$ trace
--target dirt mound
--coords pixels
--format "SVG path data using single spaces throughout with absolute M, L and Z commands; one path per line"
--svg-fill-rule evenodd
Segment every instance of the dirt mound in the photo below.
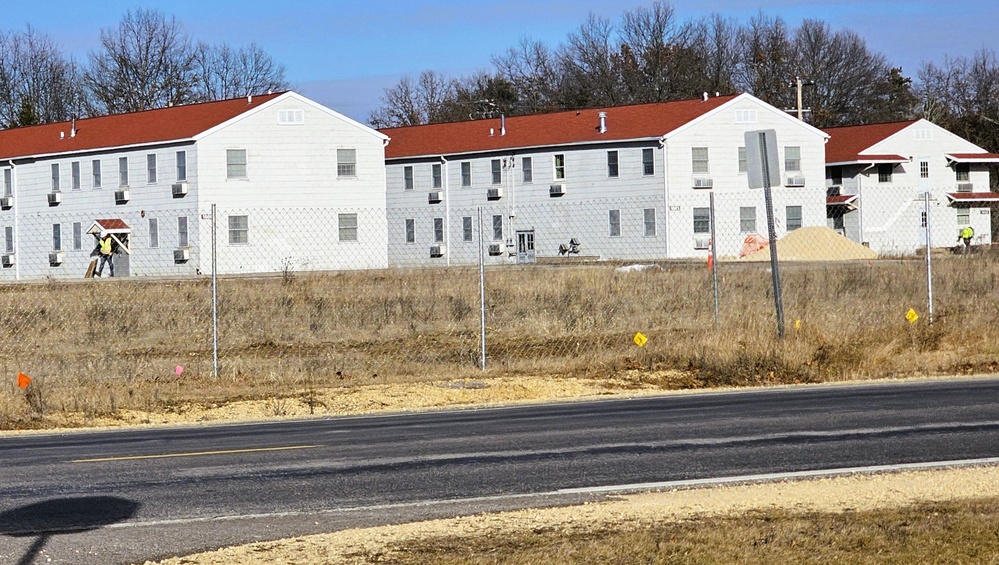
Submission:
M 777 255 L 779 260 L 794 261 L 831 261 L 877 259 L 877 253 L 868 248 L 850 240 L 831 229 L 826 227 L 813 226 L 800 228 L 792 231 L 777 241 Z M 741 257 L 739 261 L 770 261 L 770 255 L 769 246 Z

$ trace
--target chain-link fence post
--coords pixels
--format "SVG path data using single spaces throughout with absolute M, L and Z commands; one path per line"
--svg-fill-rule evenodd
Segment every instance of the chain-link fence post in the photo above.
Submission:
M 213 357 L 213 376 L 216 380 L 219 375 L 218 348 L 218 304 L 217 281 L 217 249 L 216 226 L 216 204 L 211 204 L 211 278 L 212 300 L 212 335 Z
M 932 227 L 930 213 L 930 206 L 929 202 L 930 196 L 930 191 L 924 192 L 924 217 L 923 221 L 924 225 L 925 237 L 926 271 L 927 281 L 928 305 L 928 320 L 931 325 L 933 322 L 933 286 L 932 282 L 931 239 Z
M 710 236 L 711 236 L 709 253 L 710 263 L 710 269 L 712 274 L 714 305 L 714 323 L 716 331 L 719 327 L 719 293 L 717 269 L 718 262 L 717 259 L 715 209 L 715 196 L 713 190 L 709 194 L 709 202 Z
M 486 371 L 486 317 L 485 294 L 484 257 L 484 253 L 483 248 L 484 244 L 482 228 L 482 209 L 480 206 L 477 211 L 478 219 L 478 230 L 479 248 L 478 252 L 479 274 L 480 300 L 480 336 L 481 366 L 482 371 Z

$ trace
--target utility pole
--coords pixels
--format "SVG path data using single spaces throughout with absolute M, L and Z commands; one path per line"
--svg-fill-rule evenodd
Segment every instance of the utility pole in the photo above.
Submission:
M 816 83 L 811 80 L 802 79 L 799 75 L 795 77 L 795 83 L 791 85 L 796 87 L 796 100 L 797 104 L 796 109 L 797 117 L 800 121 L 804 121 L 803 116 L 805 112 L 809 112 L 812 110 L 803 108 L 803 86 L 812 86 Z

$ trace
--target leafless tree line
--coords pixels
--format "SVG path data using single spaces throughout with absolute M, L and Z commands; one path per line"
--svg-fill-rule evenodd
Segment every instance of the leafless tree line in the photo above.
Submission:
M 288 88 L 284 69 L 256 44 L 237 47 L 193 41 L 176 19 L 156 11 L 139 9 L 127 12 L 118 25 L 101 30 L 99 47 L 90 52 L 85 65 L 66 56 L 51 39 L 29 26 L 23 31 L 0 32 L 0 127 L 9 128 L 98 115 L 138 111 L 187 103 L 217 100 Z
M 985 49 L 971 58 L 952 58 L 939 65 L 927 63 L 918 71 L 916 83 L 882 55 L 868 48 L 864 39 L 851 30 L 834 30 L 822 20 L 809 19 L 792 29 L 783 19 L 760 13 L 745 24 L 716 14 L 702 19 L 681 20 L 670 3 L 663 1 L 625 12 L 617 22 L 591 15 L 556 48 L 527 38 L 492 59 L 492 71 L 455 79 L 428 69 L 415 78 L 406 77 L 385 92 L 381 106 L 368 117 L 376 128 L 461 120 L 500 112 L 517 115 L 573 109 L 696 98 L 703 94 L 748 92 L 781 109 L 797 109 L 797 78 L 804 81 L 802 92 L 807 121 L 818 127 L 893 121 L 924 116 L 994 150 L 999 150 L 999 63 L 994 52 Z

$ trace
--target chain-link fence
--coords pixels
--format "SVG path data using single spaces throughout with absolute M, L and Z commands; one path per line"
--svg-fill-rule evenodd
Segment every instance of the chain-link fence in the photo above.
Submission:
M 806 207 L 784 194 L 774 200 L 774 215 L 785 338 L 778 337 L 775 277 L 770 260 L 767 219 L 762 194 L 716 195 L 705 193 L 682 198 L 613 198 L 516 207 L 503 202 L 478 208 L 360 209 L 180 209 L 125 215 L 109 211 L 97 218 L 55 214 L 7 227 L 8 256 L 1 272 L 8 282 L 0 296 L 5 374 L 28 373 L 51 392 L 49 403 L 95 413 L 179 398 L 232 398 L 346 383 L 474 377 L 483 374 L 614 375 L 637 370 L 667 387 L 752 381 L 787 382 L 845 377 L 988 370 L 999 363 L 999 348 L 991 335 L 998 304 L 999 262 L 976 240 L 966 256 L 956 228 L 983 213 L 918 198 L 888 218 L 866 217 L 862 227 L 855 202 Z M 115 235 L 115 280 L 88 278 L 102 229 Z M 638 332 L 649 338 L 641 347 L 633 340 Z M 14 395 L 13 383 L 0 392 Z

